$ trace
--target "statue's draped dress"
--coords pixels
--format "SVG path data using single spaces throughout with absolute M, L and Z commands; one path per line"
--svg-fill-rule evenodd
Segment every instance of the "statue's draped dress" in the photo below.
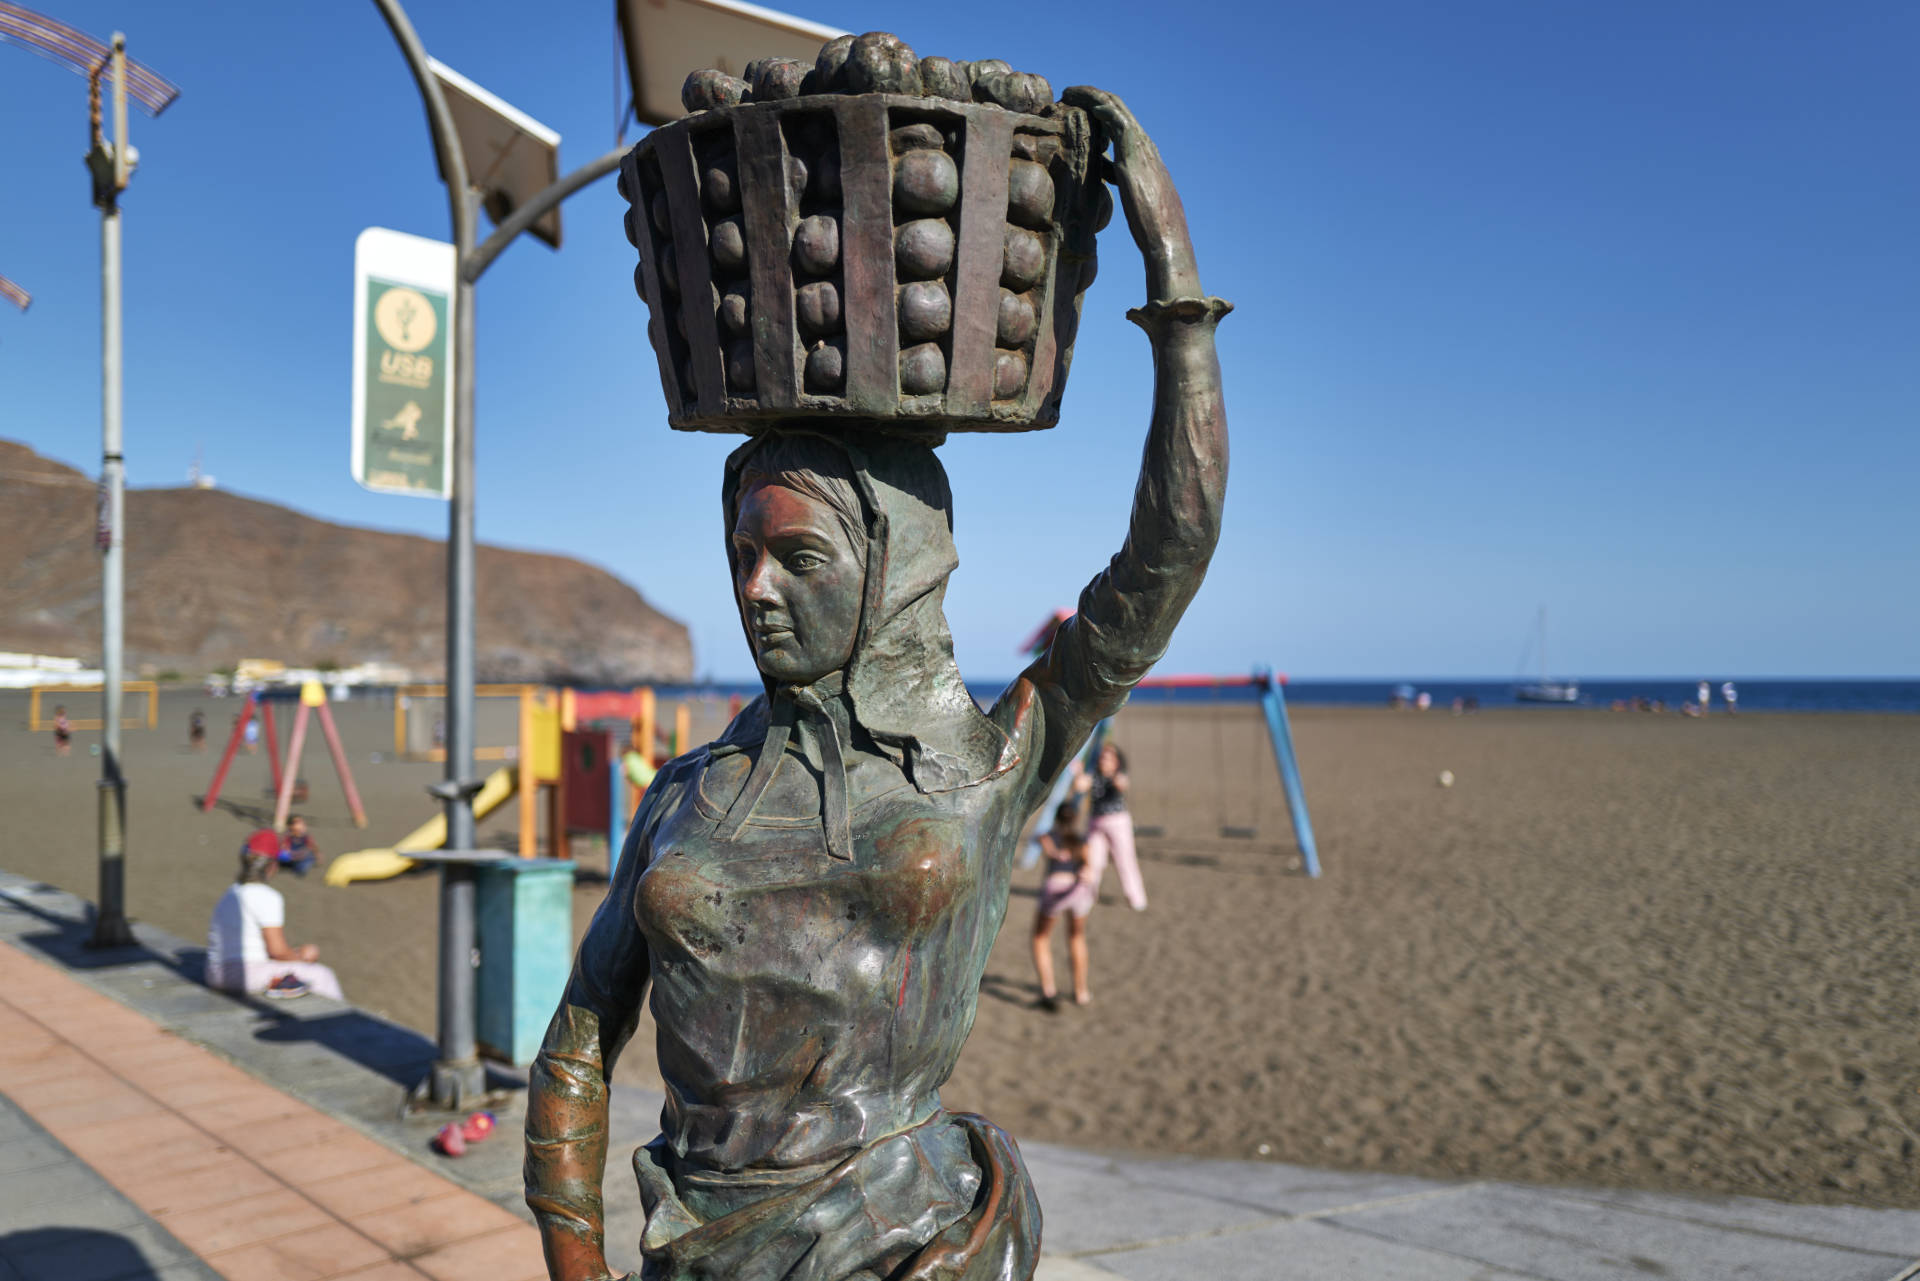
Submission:
M 633 1156 L 648 1221 L 642 1241 L 646 1281 L 879 1281 L 883 1278 L 1026 1281 L 1038 1252 L 1039 1208 L 1012 1139 L 982 1117 L 946 1112 L 938 1098 L 971 1028 L 988 953 L 1004 918 L 1018 836 L 1075 751 L 1157 659 L 1206 568 L 1218 513 L 1178 510 L 1184 470 L 1225 464 L 1194 447 L 1207 433 L 1176 419 L 1159 424 L 1161 484 L 1141 486 L 1126 547 L 1094 581 L 1042 656 L 982 715 L 960 682 L 940 601 L 956 563 L 947 479 L 930 448 L 880 437 L 843 440 L 868 519 L 868 572 L 859 638 L 848 668 L 806 688 L 769 686 L 717 740 L 666 765 L 646 792 L 608 894 L 588 933 L 536 1074 L 563 1083 L 580 1065 L 568 1023 L 588 1013 L 615 1048 L 631 1035 L 647 985 L 667 1098 L 660 1136 Z M 535 1167 L 580 1136 L 529 1121 L 529 1202 L 545 1221 L 578 1216 Z M 731 458 L 723 497 L 730 531 L 741 478 L 761 440 Z

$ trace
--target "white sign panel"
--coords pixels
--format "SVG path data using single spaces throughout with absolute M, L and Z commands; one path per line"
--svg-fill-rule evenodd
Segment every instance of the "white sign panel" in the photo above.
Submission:
M 370 490 L 444 499 L 450 495 L 453 433 L 452 315 L 456 265 L 453 245 L 381 228 L 368 228 L 355 242 L 351 457 L 353 479 Z

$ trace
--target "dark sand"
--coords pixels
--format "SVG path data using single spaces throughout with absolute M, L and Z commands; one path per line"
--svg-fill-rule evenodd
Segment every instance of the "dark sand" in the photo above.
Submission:
M 1554 709 L 1452 715 L 1296 708 L 1295 726 L 1326 877 L 1303 878 L 1258 725 L 1244 706 L 1213 717 L 1183 708 L 1130 710 L 1120 736 L 1133 753 L 1138 819 L 1170 833 L 1143 843 L 1151 910 L 1128 912 L 1111 878 L 1092 922 L 1095 1006 L 1039 1013 L 1026 948 L 1037 873 L 1023 871 L 987 976 L 977 1026 L 945 1097 L 1037 1140 L 1398 1171 L 1920 1206 L 1920 985 L 1913 905 L 1920 882 L 1920 717 L 1788 715 L 1708 719 Z M 218 738 L 236 703 L 177 695 L 164 699 L 160 731 L 129 731 L 131 912 L 198 939 L 250 820 L 194 808 L 216 758 L 184 751 L 187 712 L 202 705 Z M 338 890 L 285 877 L 293 939 L 318 941 L 353 999 L 423 1030 L 432 1028 L 435 880 L 418 875 Z M 24 733 L 25 695 L 0 694 L 0 867 L 93 895 L 95 760 L 82 733 L 72 759 L 54 759 L 49 736 Z M 427 817 L 436 765 L 369 762 L 391 748 L 391 709 L 369 702 L 338 707 L 374 825 L 355 833 L 318 742 L 308 746 L 309 814 L 329 853 L 392 841 Z M 255 815 L 267 810 L 265 759 L 241 757 L 227 797 Z M 575 907 L 581 928 L 604 889 L 604 854 L 588 851 Z M 619 1076 L 646 1081 L 654 1069 L 646 1024 Z M 517 818 L 509 804 L 482 834 L 511 840 Z

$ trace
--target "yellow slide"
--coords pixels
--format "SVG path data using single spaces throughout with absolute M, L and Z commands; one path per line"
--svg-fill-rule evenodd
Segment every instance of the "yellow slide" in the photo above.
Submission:
M 400 840 L 391 848 L 365 850 L 338 855 L 328 862 L 325 879 L 329 886 L 343 886 L 357 880 L 387 879 L 409 870 L 415 863 L 405 854 L 442 848 L 446 840 L 445 815 L 438 814 Z M 515 768 L 503 767 L 494 771 L 474 798 L 473 807 L 476 821 L 484 818 L 516 794 L 518 780 Z

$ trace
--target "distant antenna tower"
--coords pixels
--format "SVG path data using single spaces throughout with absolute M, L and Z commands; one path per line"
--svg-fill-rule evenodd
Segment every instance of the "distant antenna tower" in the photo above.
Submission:
M 189 471 L 189 484 L 192 489 L 211 490 L 217 487 L 215 478 L 204 473 L 202 467 L 202 447 L 197 443 L 194 458 Z

